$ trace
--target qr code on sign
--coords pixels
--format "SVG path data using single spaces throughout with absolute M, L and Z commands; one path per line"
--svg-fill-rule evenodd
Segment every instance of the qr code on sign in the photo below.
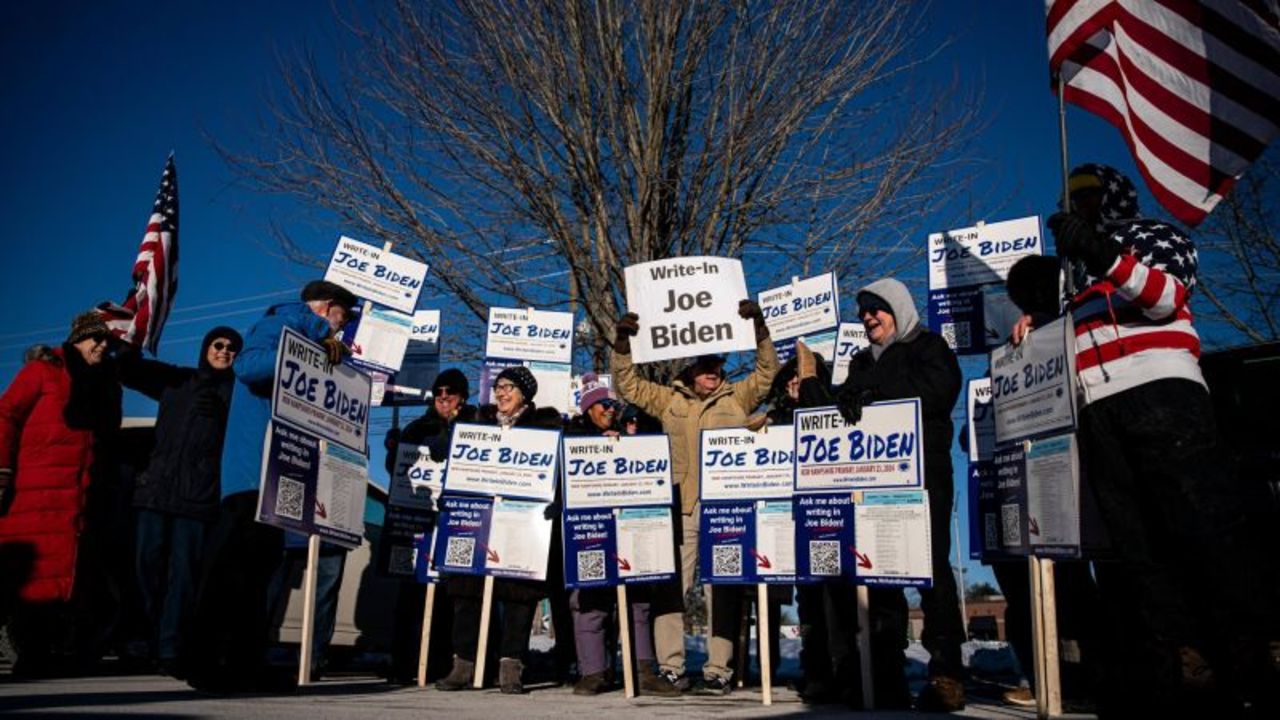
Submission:
M 410 576 L 414 574 L 416 562 L 416 548 L 412 546 L 393 546 L 390 550 L 388 564 L 388 573 L 392 575 Z
M 305 483 L 282 477 L 278 481 L 274 511 L 277 516 L 291 519 L 297 521 L 301 521 L 303 516 Z
M 456 567 L 470 567 L 473 562 L 475 547 L 475 538 L 467 537 L 452 537 L 448 539 L 444 565 Z
M 810 574 L 824 576 L 838 576 L 842 574 L 840 550 L 839 541 L 825 541 L 811 540 L 809 547 Z
M 970 323 L 966 321 L 959 322 L 941 323 L 940 334 L 947 343 L 950 348 L 955 349 L 959 347 L 971 347 Z
M 1001 512 L 1003 545 L 1008 546 L 1018 546 L 1022 545 L 1020 511 L 1018 504 L 1006 504 L 1001 506 Z
M 999 544 L 999 526 L 997 522 L 997 515 L 994 513 L 985 513 L 983 517 L 984 537 L 984 547 L 989 550 L 996 548 Z
M 742 576 L 742 547 L 738 545 L 714 545 L 713 550 L 712 576 Z
M 606 579 L 605 560 L 605 554 L 603 550 L 578 551 L 577 558 L 577 573 L 579 581 L 600 581 Z

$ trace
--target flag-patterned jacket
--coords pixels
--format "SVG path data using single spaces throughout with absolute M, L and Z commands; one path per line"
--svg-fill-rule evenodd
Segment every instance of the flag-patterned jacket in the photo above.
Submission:
M 1190 240 L 1176 228 L 1163 222 L 1137 217 L 1137 193 L 1131 181 L 1114 168 L 1097 165 L 1085 167 L 1099 177 L 1103 185 L 1102 230 L 1123 249 L 1103 279 L 1076 273 L 1082 288 L 1070 304 L 1075 325 L 1077 372 L 1086 404 L 1154 380 L 1179 378 L 1205 384 L 1199 366 L 1200 341 L 1194 327 L 1188 299 L 1195 286 L 1198 256 Z

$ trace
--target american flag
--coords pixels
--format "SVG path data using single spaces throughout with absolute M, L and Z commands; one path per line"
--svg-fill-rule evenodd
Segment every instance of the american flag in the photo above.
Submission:
M 1051 71 L 1065 82 L 1065 99 L 1105 118 L 1121 131 L 1153 195 L 1171 214 L 1190 226 L 1201 222 L 1279 131 L 1280 118 L 1280 0 L 1046 0 L 1048 44 Z
M 98 306 L 112 332 L 122 340 L 156 353 L 161 333 L 177 292 L 178 238 L 179 208 L 177 178 L 173 153 L 168 157 L 149 221 L 132 270 L 133 287 L 122 304 L 104 303 Z

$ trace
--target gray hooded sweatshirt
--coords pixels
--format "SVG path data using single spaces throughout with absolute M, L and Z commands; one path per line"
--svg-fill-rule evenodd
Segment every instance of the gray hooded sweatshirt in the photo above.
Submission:
M 878 361 L 882 352 L 895 342 L 901 339 L 913 337 L 920 324 L 919 316 L 909 291 L 905 284 L 893 278 L 884 278 L 869 284 L 858 291 L 857 296 L 867 293 L 877 296 L 886 302 L 891 309 L 895 320 L 896 330 L 881 345 L 871 344 L 872 357 Z

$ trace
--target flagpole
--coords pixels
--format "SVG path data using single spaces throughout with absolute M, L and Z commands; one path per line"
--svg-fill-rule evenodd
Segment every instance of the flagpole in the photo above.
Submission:
M 1060 160 L 1062 179 L 1062 187 L 1061 210 L 1066 213 L 1071 211 L 1069 184 L 1069 167 L 1066 122 L 1065 83 L 1060 71 L 1056 76 L 1057 82 L 1058 110 L 1060 149 Z M 1069 261 L 1064 255 L 1061 259 L 1063 270 L 1064 295 L 1068 297 L 1074 294 L 1073 278 Z

